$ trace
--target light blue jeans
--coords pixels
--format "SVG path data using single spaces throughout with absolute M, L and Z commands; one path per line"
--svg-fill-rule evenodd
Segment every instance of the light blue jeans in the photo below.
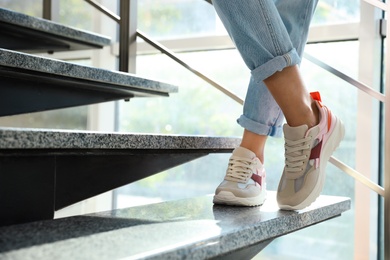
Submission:
M 237 121 L 242 127 L 257 134 L 278 137 L 282 135 L 282 126 L 284 119 L 283 113 L 263 82 L 267 78 L 276 72 L 282 70 L 286 67 L 300 64 L 303 51 L 307 38 L 310 22 L 316 7 L 318 0 L 212 0 L 215 9 L 246 64 L 251 71 L 251 76 L 243 110 L 243 114 Z

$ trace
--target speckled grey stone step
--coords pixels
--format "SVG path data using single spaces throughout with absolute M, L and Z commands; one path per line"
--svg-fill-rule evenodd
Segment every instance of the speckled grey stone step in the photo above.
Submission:
M 78 29 L 63 25 L 47 20 L 30 16 L 3 8 L 0 8 L 0 29 L 1 33 L 0 42 L 0 48 L 29 52 L 41 52 L 45 51 L 49 52 L 60 51 L 79 50 L 97 48 L 101 48 L 104 46 L 109 45 L 111 41 L 108 37 Z
M 197 150 L 222 151 L 226 150 L 230 152 L 234 148 L 238 146 L 240 142 L 241 138 L 187 135 L 168 135 L 150 134 L 128 133 L 111 132 L 111 133 L 87 131 L 55 130 L 43 129 L 12 128 L 0 128 L 0 151 L 5 152 L 10 152 L 15 151 L 28 154 L 30 150 L 40 150 L 49 152 L 53 150 L 72 153 L 73 149 L 81 152 L 85 150 L 90 154 L 94 152 L 99 153 L 99 150 L 113 151 L 138 149 L 145 150 L 149 149 L 182 150 Z
M 8 209 L 0 214 L 0 226 L 37 220 L 54 218 L 54 211 L 91 197 L 185 163 L 212 153 L 229 153 L 241 143 L 239 138 L 201 136 L 189 136 L 119 133 L 106 133 L 67 131 L 59 131 L 24 129 L 0 128 L 0 205 Z
M 128 99 L 134 97 L 157 96 L 167 96 L 171 93 L 177 92 L 177 87 L 169 84 L 150 79 L 144 78 L 131 74 L 85 66 L 75 64 L 71 63 L 3 49 L 0 49 L 0 79 L 2 83 L 0 87 L 0 116 L 40 111 L 75 106 L 85 105 L 121 99 Z
M 276 192 L 269 192 L 268 198 L 263 206 L 257 207 L 243 207 L 213 206 L 211 196 L 195 198 L 149 205 L 94 214 L 6 227 L 0 228 L 0 259 L 55 259 L 59 260 L 78 259 L 206 259 L 219 257 L 223 259 L 249 259 L 255 255 L 273 239 L 340 215 L 351 208 L 350 199 L 342 197 L 321 196 L 310 207 L 300 211 L 280 211 L 275 200 Z

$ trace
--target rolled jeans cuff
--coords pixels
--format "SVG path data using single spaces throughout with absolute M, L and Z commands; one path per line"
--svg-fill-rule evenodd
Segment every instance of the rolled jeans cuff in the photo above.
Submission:
M 271 76 L 278 71 L 282 71 L 285 68 L 290 66 L 299 65 L 301 61 L 301 59 L 297 52 L 295 48 L 292 49 L 292 50 L 285 54 L 281 56 L 277 56 L 272 59 L 264 64 L 258 67 L 251 71 L 252 76 L 255 82 L 258 83 Z
M 273 137 L 282 137 L 283 129 L 282 131 L 282 126 L 280 125 L 271 126 L 259 123 L 248 118 L 244 115 L 242 115 L 237 119 L 237 123 L 244 128 L 249 131 L 259 135 L 265 135 Z

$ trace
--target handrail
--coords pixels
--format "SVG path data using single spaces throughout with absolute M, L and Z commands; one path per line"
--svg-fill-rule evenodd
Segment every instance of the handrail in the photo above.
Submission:
M 341 170 L 349 175 L 373 191 L 377 193 L 383 197 L 385 197 L 385 189 L 368 178 L 362 174 L 350 167 L 345 164 L 339 160 L 332 156 L 329 161 Z
M 382 102 L 385 102 L 385 95 L 375 90 L 361 82 L 358 81 L 341 72 L 325 63 L 321 61 L 313 56 L 308 54 L 309 53 L 305 53 L 304 56 L 306 59 L 317 65 L 327 71 L 356 87 L 366 93 L 373 97 Z
M 97 9 L 101 12 L 109 17 L 113 20 L 118 23 L 120 23 L 121 17 L 111 11 L 107 8 L 93 0 L 84 0 L 88 3 Z
M 146 42 L 166 55 L 171 58 L 178 63 L 183 66 L 190 71 L 222 92 L 226 95 L 228 96 L 238 103 L 242 105 L 244 103 L 243 99 L 238 96 L 226 88 L 222 86 L 194 68 L 192 67 L 181 59 L 173 52 L 158 42 L 153 40 L 144 33 L 139 30 L 137 30 L 137 35 L 141 38 Z

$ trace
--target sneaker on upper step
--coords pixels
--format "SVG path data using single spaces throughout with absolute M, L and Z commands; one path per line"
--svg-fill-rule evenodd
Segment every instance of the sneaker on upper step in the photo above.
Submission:
M 327 107 L 322 104 L 319 92 L 314 92 L 310 94 L 315 101 L 319 111 L 319 124 L 309 129 L 307 125 L 303 125 L 296 127 L 291 127 L 286 124 L 283 127 L 285 142 L 285 165 L 278 189 L 277 194 L 277 201 L 280 208 L 286 210 L 299 210 L 308 206 L 315 201 L 322 191 L 325 181 L 325 170 L 327 162 L 335 149 L 336 149 L 343 138 L 345 130 L 343 124 Z
M 213 201 L 216 204 L 222 204 L 238 206 L 255 206 L 262 205 L 266 198 L 266 174 L 263 165 L 253 152 L 243 147 L 238 147 L 233 152 L 229 160 L 228 166 L 225 177 L 221 184 L 217 187 Z

